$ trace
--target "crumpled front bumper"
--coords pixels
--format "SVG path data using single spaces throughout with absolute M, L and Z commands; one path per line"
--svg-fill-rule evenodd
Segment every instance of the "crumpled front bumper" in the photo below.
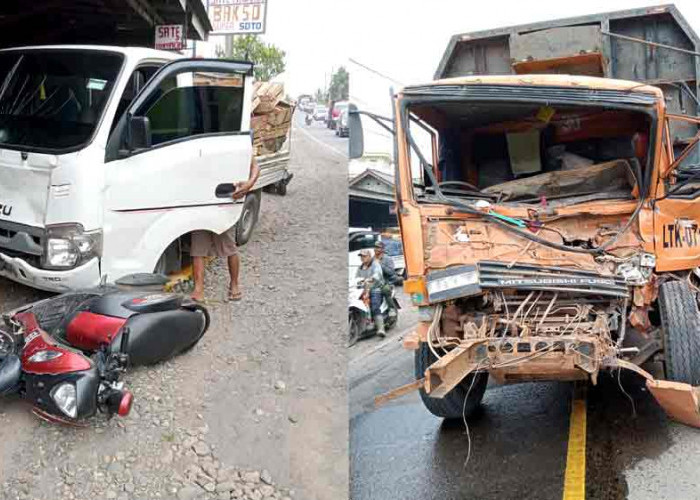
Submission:
M 0 275 L 25 285 L 42 290 L 57 292 L 89 288 L 99 285 L 100 281 L 100 272 L 99 261 L 97 257 L 74 269 L 62 271 L 40 269 L 32 266 L 21 258 L 11 257 L 0 252 Z

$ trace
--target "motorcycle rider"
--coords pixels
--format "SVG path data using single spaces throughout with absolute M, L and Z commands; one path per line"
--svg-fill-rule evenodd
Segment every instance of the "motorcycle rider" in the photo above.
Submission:
M 396 308 L 392 296 L 392 291 L 393 285 L 397 284 L 400 280 L 400 279 L 396 272 L 393 260 L 385 254 L 385 244 L 381 241 L 377 241 L 374 246 L 374 260 L 379 263 L 383 274 L 384 283 L 381 289 L 384 298 L 389 308 L 389 314 L 393 315 L 397 314 Z
M 385 337 L 386 333 L 384 325 L 384 318 L 381 312 L 381 306 L 383 294 L 382 289 L 384 285 L 384 280 L 381 266 L 374 258 L 371 249 L 362 249 L 359 253 L 362 262 L 361 266 L 357 269 L 356 278 L 362 279 L 365 289 L 365 293 L 369 295 L 370 309 L 375 324 L 377 336 Z

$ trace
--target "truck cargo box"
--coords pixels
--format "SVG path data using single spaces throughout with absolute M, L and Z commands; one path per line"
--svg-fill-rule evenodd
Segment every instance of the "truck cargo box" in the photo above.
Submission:
M 584 16 L 455 35 L 451 39 L 435 74 L 436 79 L 468 75 L 491 74 L 536 74 L 552 73 L 596 76 L 643 82 L 659 86 L 664 92 L 670 112 L 697 116 L 699 109 L 700 40 L 674 5 L 658 6 Z M 671 131 L 676 149 L 680 149 L 699 131 L 695 124 L 673 121 Z M 696 163 L 700 156 L 696 150 L 687 161 Z

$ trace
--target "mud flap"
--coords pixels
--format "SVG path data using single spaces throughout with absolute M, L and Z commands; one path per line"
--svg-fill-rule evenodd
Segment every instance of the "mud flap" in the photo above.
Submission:
M 684 383 L 662 380 L 647 380 L 646 385 L 654 397 L 670 418 L 678 421 L 687 425 L 700 428 L 700 413 L 698 395 L 700 388 Z
M 626 361 L 617 359 L 607 366 L 628 369 L 646 378 L 646 385 L 658 403 L 664 410 L 668 416 L 674 420 L 693 427 L 700 428 L 700 409 L 699 405 L 700 387 L 695 387 L 685 383 L 655 379 L 647 372 L 638 366 Z

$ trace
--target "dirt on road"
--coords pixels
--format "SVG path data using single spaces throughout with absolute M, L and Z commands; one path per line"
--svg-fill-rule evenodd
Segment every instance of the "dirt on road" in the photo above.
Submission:
M 318 500 L 347 499 L 348 453 L 345 329 L 347 185 L 345 159 L 301 133 L 294 136 L 291 170 L 295 176 L 285 197 L 264 194 L 260 219 L 252 240 L 241 249 L 243 301 L 224 303 L 228 283 L 224 262 L 215 262 L 207 271 L 207 294 L 212 300 L 212 327 L 197 347 L 187 354 L 153 367 L 135 369 L 124 379 L 135 395 L 134 411 L 127 419 L 96 418 L 89 427 L 80 429 L 44 424 L 30 415 L 30 408 L 17 399 L 3 400 L 0 407 L 0 499 L 193 499 L 198 498 L 267 500 L 288 498 Z M 5 310 L 42 297 L 42 293 L 3 280 L 0 284 L 0 309 Z

